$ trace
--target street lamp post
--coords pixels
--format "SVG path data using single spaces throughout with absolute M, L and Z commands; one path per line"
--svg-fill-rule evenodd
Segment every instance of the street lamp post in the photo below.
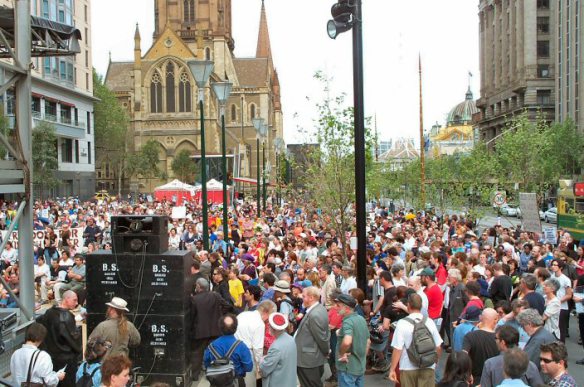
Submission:
M 228 212 L 227 205 L 228 207 L 227 190 L 227 169 L 226 146 L 225 121 L 225 106 L 232 89 L 232 83 L 227 81 L 223 82 L 216 82 L 211 84 L 214 92 L 217 97 L 220 108 L 222 136 L 222 163 L 223 185 L 223 226 L 224 240 L 228 242 Z
M 281 155 L 285 145 L 282 138 L 279 137 L 274 140 L 274 144 L 276 155 L 276 173 L 277 195 L 277 203 L 279 208 L 281 201 L 281 183 L 280 178 L 281 170 L 280 161 Z
M 260 137 L 263 137 L 262 134 L 264 130 L 263 118 L 254 118 L 252 121 L 253 125 L 256 130 L 256 137 L 257 161 L 256 159 L 257 165 L 257 182 L 256 186 L 257 190 L 257 210 L 259 216 L 261 213 L 261 190 L 260 183 L 261 185 L 260 164 Z
M 204 89 L 206 86 L 213 69 L 214 64 L 213 61 L 199 60 L 189 60 L 187 63 L 198 87 L 198 101 L 200 113 L 201 147 L 201 166 L 202 204 L 203 226 L 203 245 L 205 250 L 209 251 L 208 213 L 207 190 L 206 156 L 205 151 L 204 107 Z
M 263 210 L 266 211 L 267 208 L 266 203 L 267 190 L 266 189 L 266 155 L 265 153 L 266 149 L 265 138 L 263 138 L 262 151 L 262 170 L 263 168 L 262 176 L 263 180 L 262 189 L 263 190 L 262 195 Z M 263 132 L 267 133 L 268 128 L 266 124 Z
M 365 166 L 365 139 L 364 116 L 363 75 L 363 57 L 362 48 L 363 44 L 362 33 L 362 0 L 340 0 L 331 7 L 332 19 L 327 24 L 327 31 L 330 38 L 334 39 L 340 34 L 352 29 L 353 61 L 354 116 L 355 156 L 356 221 L 357 241 L 357 281 L 360 288 L 365 289 L 367 285 L 366 270 L 366 200 L 365 195 L 366 191 Z

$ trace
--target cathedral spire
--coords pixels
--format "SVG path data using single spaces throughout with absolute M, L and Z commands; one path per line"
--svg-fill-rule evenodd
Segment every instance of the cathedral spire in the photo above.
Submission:
M 135 36 L 134 35 L 135 45 L 135 50 L 139 50 L 141 49 L 140 44 L 141 46 L 141 37 L 139 29 L 139 25 L 140 24 L 136 23 Z
M 265 9 L 264 0 L 262 0 L 261 12 L 259 28 L 258 40 L 256 54 L 256 58 L 271 58 L 271 48 L 268 27 L 267 19 Z

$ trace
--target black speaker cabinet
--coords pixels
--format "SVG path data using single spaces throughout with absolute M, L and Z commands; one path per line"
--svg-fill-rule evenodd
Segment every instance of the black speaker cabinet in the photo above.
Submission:
M 112 216 L 111 221 L 113 248 L 114 252 L 119 253 L 132 253 L 137 254 L 147 252 L 145 253 L 159 254 L 168 251 L 168 217 L 164 216 Z
M 134 367 L 141 367 L 136 376 L 136 381 L 143 385 L 151 385 L 155 382 L 162 382 L 175 386 L 184 386 L 190 383 L 191 376 L 190 351 L 188 340 L 189 323 L 187 315 L 157 315 L 153 314 L 143 315 L 129 315 L 129 318 L 140 332 L 141 344 L 136 348 L 131 349 L 130 354 Z M 88 332 L 92 331 L 101 322 L 105 320 L 105 316 L 101 314 L 90 313 L 87 317 Z
M 188 312 L 189 298 L 193 286 L 190 271 L 194 256 L 192 252 L 186 251 L 170 251 L 160 254 L 115 254 L 110 251 L 100 250 L 87 256 L 86 262 L 87 274 L 87 299 L 86 303 L 88 313 L 104 314 L 107 308 L 105 304 L 114 296 L 120 297 L 128 302 L 128 308 L 131 314 L 143 314 L 178 315 Z

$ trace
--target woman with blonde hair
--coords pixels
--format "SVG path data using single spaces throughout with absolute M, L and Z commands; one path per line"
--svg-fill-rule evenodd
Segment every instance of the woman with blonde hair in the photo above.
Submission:
M 141 339 L 140 334 L 132 322 L 128 321 L 126 314 L 129 311 L 127 307 L 127 302 L 121 298 L 117 297 L 113 297 L 111 301 L 105 304 L 109 307 L 106 312 L 106 320 L 97 325 L 89 337 L 89 339 L 96 337 L 100 337 L 112 344 L 105 357 L 122 354 L 128 356 L 129 352 L 129 348 L 139 346 Z

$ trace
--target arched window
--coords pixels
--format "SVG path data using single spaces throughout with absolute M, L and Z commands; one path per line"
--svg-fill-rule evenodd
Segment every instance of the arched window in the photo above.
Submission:
M 188 75 L 183 71 L 180 76 L 179 89 L 179 112 L 191 112 L 191 84 Z
M 195 7 L 194 0 L 184 0 L 183 6 L 184 8 L 184 20 L 187 22 L 194 22 L 195 20 Z
M 236 106 L 233 103 L 231 106 L 231 121 L 234 122 L 237 120 Z
M 162 86 L 160 76 L 157 72 L 152 76 L 150 88 L 151 100 L 150 109 L 152 113 L 162 113 Z
M 256 118 L 256 106 L 255 104 L 251 104 L 250 107 L 250 120 L 254 120 L 252 119 Z
M 170 61 L 166 66 L 166 112 L 176 112 L 175 103 L 175 78 L 174 71 L 175 65 Z
M 211 60 L 211 51 L 209 47 L 206 47 L 205 50 L 205 60 Z

